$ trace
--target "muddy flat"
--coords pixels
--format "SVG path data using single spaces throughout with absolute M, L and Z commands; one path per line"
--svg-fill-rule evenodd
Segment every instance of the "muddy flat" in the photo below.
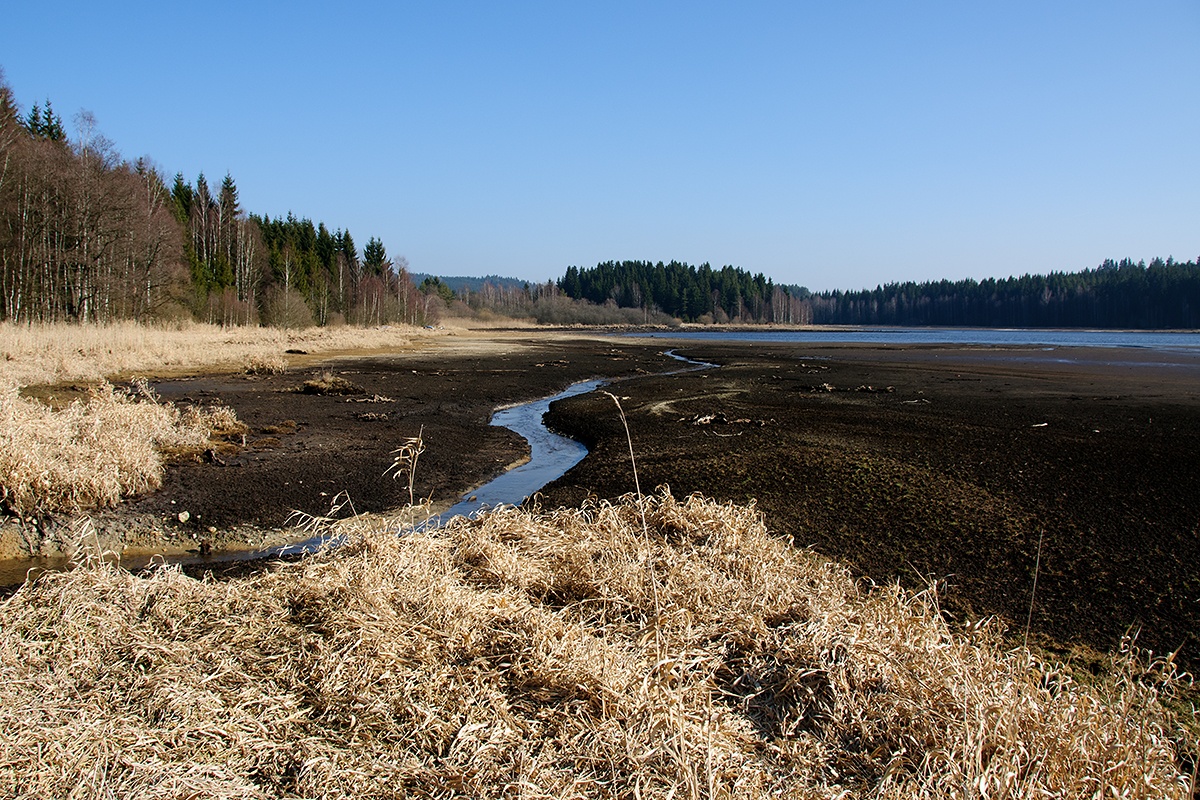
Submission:
M 1195 356 L 1129 349 L 746 344 L 648 341 L 611 336 L 517 332 L 432 341 L 412 352 L 315 361 L 277 376 L 197 375 L 154 382 L 161 397 L 182 404 L 228 403 L 249 429 L 203 456 L 172 463 L 162 489 L 102 518 L 102 525 L 139 527 L 148 547 L 235 546 L 284 523 L 294 511 L 323 515 L 341 492 L 358 512 L 384 512 L 408 502 L 407 482 L 390 477 L 395 449 L 420 432 L 425 440 L 413 491 L 445 507 L 526 456 L 523 439 L 487 423 L 494 408 L 554 394 L 576 381 L 597 377 L 623 379 L 612 386 L 627 414 L 643 490 L 667 484 L 678 497 L 696 491 L 719 500 L 758 504 L 772 530 L 847 564 L 865 578 L 921 588 L 937 581 L 948 612 L 964 621 L 995 613 L 1023 632 L 1037 574 L 1031 632 L 1067 645 L 1109 650 L 1129 630 L 1140 630 L 1138 644 L 1160 653 L 1182 647 L 1181 661 L 1195 665 L 1200 641 L 1200 447 L 1200 361 Z M 548 416 L 554 427 L 586 442 L 592 454 L 539 495 L 544 506 L 576 505 L 588 497 L 614 498 L 635 489 L 625 434 L 612 398 L 595 393 L 556 403 Z M 662 351 L 673 346 L 689 357 L 721 364 L 720 369 L 661 376 L 679 365 Z M 302 390 L 309 380 L 328 383 L 328 392 Z
M 1031 632 L 1107 651 L 1128 631 L 1139 631 L 1138 644 L 1162 653 L 1182 647 L 1181 660 L 1196 664 L 1200 621 L 1200 428 L 1200 361 L 1196 356 L 1127 349 L 903 347 L 683 344 L 680 353 L 725 365 L 720 370 L 621 384 L 643 488 L 667 483 L 677 495 L 698 492 L 724 500 L 757 503 L 773 529 L 838 560 L 876 581 L 895 580 L 917 589 L 937 581 L 950 611 L 965 621 L 983 615 L 1001 614 L 1019 635 L 1024 630 L 1037 573 Z M 553 424 L 593 445 L 592 456 L 542 493 L 547 504 L 575 504 L 588 493 L 613 494 L 633 489 L 624 435 L 608 397 L 572 399 L 553 408 Z
M 125 505 L 123 513 L 156 515 L 169 523 L 186 510 L 189 530 L 227 529 L 241 525 L 280 527 L 297 511 L 310 515 L 327 514 L 335 497 L 343 495 L 357 512 L 385 512 L 409 503 L 407 475 L 394 475 L 395 451 L 410 439 L 421 435 L 425 449 L 418 459 L 413 493 L 444 507 L 528 456 L 524 440 L 509 430 L 488 424 L 496 408 L 554 395 L 574 383 L 596 377 L 615 378 L 665 370 L 674 362 L 657 347 L 589 339 L 499 334 L 486 339 L 446 339 L 413 352 L 332 359 L 276 376 L 204 375 L 153 382 L 160 397 L 180 405 L 222 403 L 231 406 L 250 430 L 201 457 L 177 462 L 169 468 L 161 490 Z

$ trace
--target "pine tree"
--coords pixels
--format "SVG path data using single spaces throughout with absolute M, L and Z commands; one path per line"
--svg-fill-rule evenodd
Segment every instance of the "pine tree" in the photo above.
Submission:
M 43 136 L 47 139 L 54 142 L 62 142 L 66 140 L 66 133 L 61 117 L 54 114 L 50 100 L 47 99 L 44 115 Z
M 391 267 L 391 263 L 387 258 L 386 250 L 380 239 L 371 236 L 363 252 L 363 265 L 368 273 L 377 276 L 383 276 Z
M 39 105 L 35 103 L 30 110 L 23 123 L 25 128 L 32 136 L 41 137 L 43 125 L 41 111 Z
M 181 224 L 187 224 L 190 218 L 193 196 L 193 190 L 190 184 L 185 181 L 182 174 L 177 172 L 174 178 L 171 194 L 174 206 L 173 211 L 176 218 Z

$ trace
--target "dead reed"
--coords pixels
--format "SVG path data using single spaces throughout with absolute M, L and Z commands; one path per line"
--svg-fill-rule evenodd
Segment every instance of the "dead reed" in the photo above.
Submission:
M 157 402 L 145 384 L 134 383 L 134 393 L 119 392 L 105 382 L 94 388 L 86 401 L 75 401 L 60 411 L 19 395 L 16 385 L 0 386 L 0 508 L 23 517 L 116 505 L 122 498 L 157 488 L 162 480 L 164 451 L 202 450 L 212 432 L 233 433 L 240 424 L 229 407 L 181 410 L 171 404 Z
M 1132 651 L 1117 658 L 1112 681 L 1087 687 L 1021 649 L 1005 650 L 988 624 L 963 636 L 947 629 L 933 595 L 864 585 L 822 558 L 769 535 L 755 509 L 690 498 L 681 502 L 667 494 L 569 510 L 529 513 L 509 508 L 404 536 L 354 520 L 340 523 L 346 547 L 231 582 L 197 581 L 167 567 L 142 578 L 102 565 L 43 576 L 0 605 L 0 793 L 14 797 L 765 797 L 1188 797 L 1177 724 L 1157 701 L 1175 685 L 1169 662 L 1141 663 Z
M 26 517 L 115 505 L 122 498 L 156 488 L 162 480 L 163 452 L 203 448 L 210 433 L 233 433 L 241 425 L 228 407 L 181 412 L 169 404 L 157 403 L 147 391 L 136 398 L 114 392 L 104 379 L 122 373 L 230 367 L 258 374 L 276 374 L 287 370 L 286 350 L 304 353 L 406 346 L 415 332 L 408 328 L 330 328 L 299 331 L 190 324 L 156 328 L 127 322 L 108 325 L 16 325 L 0 322 L 0 509 Z M 34 384 L 53 384 L 65 381 L 100 382 L 88 401 L 55 411 L 18 395 L 18 387 Z
M 127 323 L 101 325 L 46 324 L 40 325 L 16 325 L 0 322 L 0 380 L 9 380 L 22 386 L 73 381 L 97 381 L 121 374 L 218 367 L 274 374 L 287 369 L 286 350 L 319 353 L 408 346 L 420 331 L 406 326 L 370 328 L 346 327 L 314 328 L 299 331 L 251 327 L 224 328 L 219 326 L 191 323 L 161 327 Z

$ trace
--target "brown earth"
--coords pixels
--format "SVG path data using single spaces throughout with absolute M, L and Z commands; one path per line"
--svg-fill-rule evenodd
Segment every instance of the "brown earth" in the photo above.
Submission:
M 449 506 L 465 493 L 527 457 L 525 441 L 512 431 L 487 424 L 495 408 L 553 395 L 577 381 L 595 377 L 617 377 L 662 370 L 676 363 L 660 353 L 662 348 L 616 341 L 494 334 L 487 341 L 447 342 L 416 352 L 325 360 L 307 369 L 271 376 L 200 376 L 154 382 L 152 387 L 163 398 L 179 405 L 221 403 L 230 405 L 250 431 L 199 457 L 172 464 L 159 491 L 127 504 L 122 513 L 151 514 L 170 522 L 187 510 L 188 525 L 205 533 L 246 524 L 269 527 L 284 526 L 293 512 L 327 515 L 336 496 L 344 493 L 357 513 L 387 512 L 409 503 L 407 480 L 392 478 L 394 453 L 408 439 L 421 435 L 425 448 L 416 465 L 414 492 L 417 499 L 427 498 L 437 507 Z
M 771 528 L 883 582 L 897 578 L 918 589 L 937 579 L 950 612 L 964 619 L 999 613 L 1022 632 L 1037 571 L 1032 631 L 1060 642 L 1108 651 L 1130 628 L 1140 628 L 1139 645 L 1161 652 L 1183 646 L 1181 661 L 1195 664 L 1200 623 L 1200 373 L 1200 358 L 1135 350 L 709 344 L 577 335 L 493 332 L 480 339 L 442 339 L 412 353 L 328 360 L 278 376 L 208 375 L 156 381 L 160 396 L 181 404 L 228 403 L 250 432 L 169 467 L 162 490 L 97 518 L 102 529 L 135 529 L 125 540 L 155 549 L 254 544 L 296 511 L 326 514 L 335 496 L 345 491 L 358 512 L 383 512 L 408 502 L 407 485 L 388 476 L 395 448 L 420 432 L 427 447 L 417 466 L 415 492 L 444 507 L 524 456 L 524 442 L 513 433 L 486 424 L 494 407 L 551 395 L 580 379 L 633 376 L 613 386 L 628 417 L 643 491 L 667 483 L 678 496 L 696 491 L 721 500 L 757 503 Z M 594 449 L 585 461 L 541 493 L 544 506 L 575 505 L 588 496 L 615 497 L 634 489 L 624 431 L 612 399 L 598 393 L 556 403 L 550 421 Z M 650 375 L 679 367 L 661 352 L 671 346 L 722 368 L 663 377 Z M 311 379 L 346 394 L 296 391 Z
M 1031 630 L 1065 644 L 1110 650 L 1127 631 L 1140 631 L 1137 644 L 1162 654 L 1181 647 L 1180 660 L 1195 665 L 1200 645 L 1200 435 L 1200 356 L 1134 350 L 926 347 L 709 345 L 680 344 L 684 355 L 723 364 L 720 370 L 625 382 L 618 388 L 631 430 L 642 490 L 666 483 L 678 495 L 696 492 L 737 503 L 756 501 L 774 530 L 843 562 L 879 582 L 896 579 L 918 590 L 936 579 L 950 612 L 967 621 L 982 615 L 1002 615 L 1019 638 L 1024 630 L 1037 575 Z M 575 504 L 588 494 L 610 496 L 634 489 L 625 436 L 611 399 L 592 395 L 555 404 L 551 422 L 593 447 L 587 460 L 543 492 L 546 505 Z

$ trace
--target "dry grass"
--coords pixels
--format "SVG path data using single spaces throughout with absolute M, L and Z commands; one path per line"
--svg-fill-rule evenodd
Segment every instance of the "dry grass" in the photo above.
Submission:
M 111 375 L 201 369 L 235 369 L 257 374 L 279 374 L 289 367 L 285 352 L 324 353 L 408 346 L 416 332 L 410 328 L 333 328 L 290 331 L 264 328 L 225 328 L 209 325 L 189 324 L 168 328 L 125 323 L 106 325 L 0 325 L 0 509 L 26 516 L 114 505 L 122 498 L 156 488 L 162 479 L 162 452 L 202 448 L 211 432 L 232 433 L 241 427 L 230 408 L 181 413 L 169 404 L 158 404 L 147 390 L 137 403 L 102 383 L 87 403 L 77 403 L 57 412 L 17 395 L 17 387 L 73 381 L 102 382 Z
M 408 327 L 352 328 L 316 328 L 294 331 L 266 328 L 224 328 L 212 325 L 188 324 L 175 327 L 151 327 L 128 322 L 108 325 L 16 325 L 0 322 L 0 379 L 23 386 L 71 381 L 95 381 L 119 374 L 213 367 L 239 370 L 272 371 L 286 368 L 285 351 L 294 350 L 318 353 L 406 347 L 419 332 Z
M 359 394 L 363 392 L 362 388 L 347 379 L 337 375 L 327 369 L 319 372 L 312 378 L 304 382 L 294 390 L 306 394 L 329 395 L 340 395 Z
M 286 373 L 288 366 L 287 360 L 283 356 L 274 355 L 254 354 L 247 359 L 244 370 L 247 374 L 256 375 L 277 375 Z
M 241 426 L 232 410 L 227 407 L 181 411 L 176 406 L 157 402 L 145 384 L 135 384 L 136 396 L 118 392 L 106 382 L 95 388 L 86 402 L 76 401 L 57 411 L 35 400 L 20 397 L 15 384 L 0 388 L 0 508 L 23 517 L 116 505 L 122 498 L 158 488 L 163 474 L 163 452 L 203 449 L 212 433 L 235 433 Z
M 1005 651 L 986 625 L 967 637 L 947 630 L 931 593 L 913 596 L 893 587 L 867 588 L 821 558 L 768 535 L 754 509 L 666 496 L 543 514 L 504 509 L 439 530 L 399 536 L 351 521 L 338 529 L 352 541 L 339 550 L 229 583 L 195 581 L 168 567 L 143 579 L 103 566 L 44 576 L 0 606 L 0 794 L 15 797 L 876 797 L 1186 797 L 1175 724 L 1157 700 L 1172 689 L 1170 666 L 1120 659 L 1112 682 L 1088 688 L 1022 650 Z

